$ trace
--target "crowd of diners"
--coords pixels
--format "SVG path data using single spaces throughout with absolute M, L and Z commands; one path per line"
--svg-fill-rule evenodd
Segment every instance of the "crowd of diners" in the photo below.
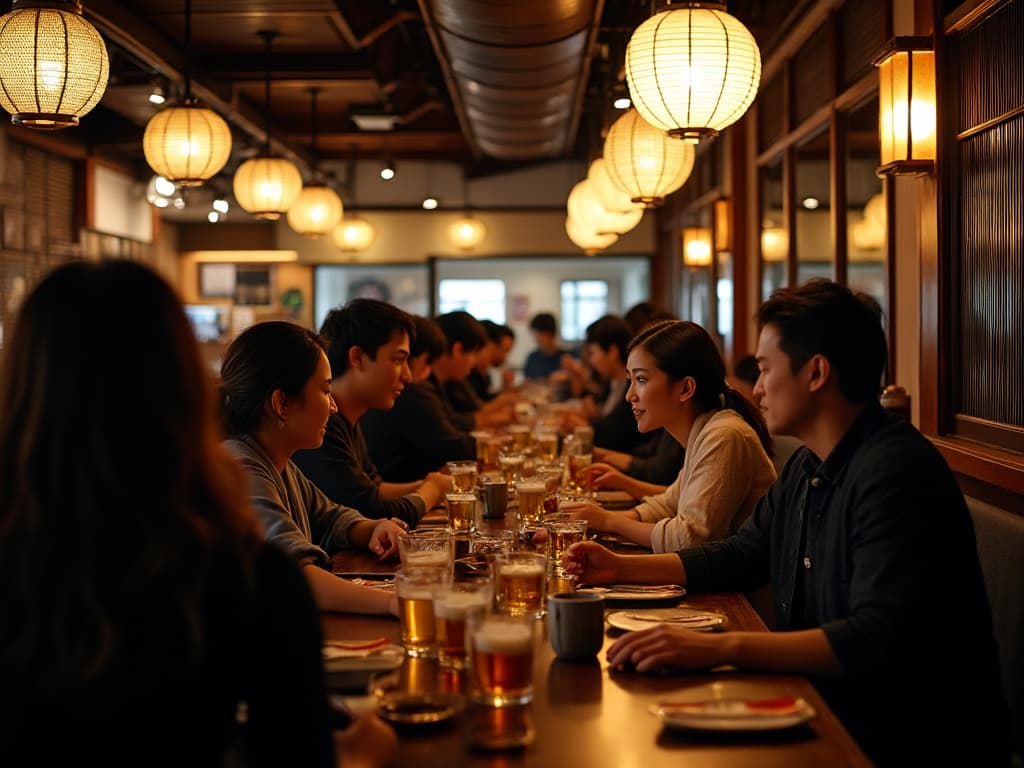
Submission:
M 318 333 L 288 322 L 262 322 L 240 333 L 226 352 L 216 385 L 211 384 L 180 302 L 166 281 L 138 263 L 111 261 L 58 266 L 28 295 L 5 346 L 0 374 L 0 717 L 6 762 L 41 764 L 87 760 L 108 764 L 378 766 L 393 761 L 397 735 L 371 713 L 343 730 L 333 731 L 320 658 L 319 611 L 396 614 L 395 596 L 334 577 L 329 560 L 342 548 L 365 548 L 382 559 L 394 558 L 398 536 L 436 506 L 450 488 L 445 462 L 475 457 L 474 431 L 512 422 L 518 396 L 505 360 L 516 338 L 508 328 L 455 311 L 430 320 L 371 299 L 355 299 L 329 313 Z M 558 347 L 555 317 L 541 312 L 530 324 L 536 346 L 522 372 L 581 403 L 564 425 L 591 424 L 596 462 L 589 471 L 598 487 L 625 489 L 641 501 L 624 512 L 581 501 L 569 509 L 592 526 L 650 548 L 653 554 L 623 556 L 589 540 L 571 547 L 563 564 L 585 583 L 677 583 L 692 591 L 746 591 L 773 586 L 775 631 L 703 634 L 665 625 L 623 635 L 607 651 L 611 669 L 639 674 L 678 674 L 725 665 L 808 675 L 871 760 L 881 764 L 1007 764 L 1008 728 L 989 611 L 967 507 L 948 465 L 911 424 L 886 415 L 877 402 L 887 351 L 877 303 L 830 281 L 777 290 L 759 309 L 757 354 L 729 376 L 715 342 L 704 329 L 646 304 L 589 325 L 580 358 Z M 772 457 L 782 435 L 803 444 L 785 461 Z

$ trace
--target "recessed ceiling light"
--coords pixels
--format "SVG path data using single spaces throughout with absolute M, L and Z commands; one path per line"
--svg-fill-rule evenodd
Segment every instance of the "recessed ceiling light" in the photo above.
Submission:
M 395 170 L 389 165 L 387 165 L 380 170 L 380 178 L 383 180 L 388 181 L 392 180 L 395 176 Z
M 220 215 L 216 210 L 211 210 L 213 211 L 208 212 L 207 218 L 210 223 L 216 223 L 219 221 Z
M 812 210 L 819 208 L 820 202 L 818 198 L 809 196 L 803 199 L 802 204 L 805 209 Z
M 426 210 L 435 210 L 438 206 L 438 199 L 431 197 L 426 197 L 422 203 L 422 207 Z

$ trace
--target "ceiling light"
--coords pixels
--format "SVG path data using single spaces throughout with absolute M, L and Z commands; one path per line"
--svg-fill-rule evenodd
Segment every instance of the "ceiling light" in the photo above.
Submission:
M 105 91 L 109 73 L 109 60 L 103 39 L 92 25 L 84 19 L 79 2 L 61 3 L 58 9 L 51 3 L 35 3 L 15 0 L 12 10 L 0 18 L 0 105 L 12 115 L 12 123 L 39 129 L 50 130 L 79 125 L 79 118 L 95 107 Z
M 149 94 L 148 99 L 150 103 L 156 106 L 164 105 L 166 99 L 163 87 L 156 83 L 152 88 Z
M 382 180 L 389 181 L 395 177 L 396 173 L 394 168 L 389 165 L 385 165 L 380 171 L 380 177 Z
M 157 175 L 154 180 L 154 188 L 157 193 L 166 197 L 169 197 L 173 195 L 176 189 L 175 184 L 163 176 Z
M 293 205 L 301 190 L 302 184 L 301 174 L 292 162 L 282 157 L 270 155 L 271 98 L 270 47 L 277 32 L 264 30 L 258 33 L 265 41 L 267 67 L 265 78 L 265 99 L 264 108 L 266 116 L 265 144 L 264 153 L 243 163 L 236 172 L 233 181 L 233 190 L 235 198 L 240 207 L 259 218 L 270 220 L 276 220 Z
M 803 198 L 802 205 L 806 210 L 817 210 L 820 206 L 820 202 L 818 198 L 811 196 Z
M 212 203 L 212 208 L 219 213 L 224 214 L 228 212 L 229 208 L 229 204 L 227 200 L 223 198 L 215 198 Z
M 613 105 L 614 109 L 622 110 L 629 109 L 632 105 L 631 100 L 627 97 L 619 97 L 614 100 Z
M 578 247 L 588 254 L 596 253 L 614 244 L 619 239 L 617 234 L 598 234 L 582 223 L 567 216 L 565 227 L 569 239 Z
M 428 210 L 435 210 L 438 206 L 438 199 L 431 197 L 426 197 L 422 202 L 423 209 Z
M 482 221 L 470 215 L 464 215 L 452 223 L 449 229 L 450 240 L 459 248 L 463 250 L 470 250 L 480 245 L 486 237 L 486 228 Z
M 694 143 L 702 138 L 713 136 L 743 116 L 756 96 L 761 78 L 761 57 L 756 41 L 744 25 L 725 11 L 723 2 L 688 2 L 684 8 L 670 8 L 655 15 L 639 26 L 628 41 L 625 59 L 625 72 L 633 103 L 644 120 L 672 136 Z
M 643 215 L 645 208 L 641 205 L 632 205 L 628 211 L 609 211 L 602 206 L 588 178 L 576 183 L 570 192 L 567 202 L 567 211 L 570 218 L 584 225 L 597 234 L 623 234 L 636 227 Z
M 663 130 L 652 125 L 641 117 L 637 110 L 631 109 L 616 120 L 609 130 L 604 145 L 604 167 L 613 184 L 630 195 L 632 202 L 653 206 L 660 205 L 666 196 L 683 185 L 692 171 L 695 155 L 692 145 L 671 139 Z
M 314 183 L 304 187 L 287 213 L 287 220 L 292 229 L 301 234 L 312 238 L 316 238 L 333 230 L 341 221 L 343 214 L 343 205 L 341 199 L 334 190 L 324 184 Z M 312 173 L 315 179 L 317 175 L 317 96 L 320 88 L 309 88 L 311 99 L 311 143 Z
M 147 162 L 154 171 L 183 186 L 198 186 L 219 172 L 225 165 L 230 155 L 232 140 L 231 132 L 227 124 L 216 112 L 198 105 L 191 95 L 191 67 L 189 55 L 191 34 L 191 0 L 185 0 L 185 44 L 186 58 L 184 95 L 182 101 L 155 114 L 147 123 L 143 139 L 144 154 Z
M 207 213 L 207 218 L 210 223 L 216 223 L 219 221 L 220 215 L 217 211 L 213 210 Z

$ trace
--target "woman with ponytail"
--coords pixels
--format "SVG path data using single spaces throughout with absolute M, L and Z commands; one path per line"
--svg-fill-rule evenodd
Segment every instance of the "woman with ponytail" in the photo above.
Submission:
M 724 537 L 736 530 L 777 477 L 769 456 L 771 442 L 762 416 L 751 403 L 725 383 L 726 371 L 721 355 L 708 333 L 700 325 L 683 321 L 664 321 L 645 328 L 629 344 L 627 368 L 629 386 L 626 395 L 641 433 L 664 427 L 685 449 L 685 460 L 677 478 L 664 492 L 647 497 L 636 507 L 625 512 L 608 511 L 590 502 L 562 506 L 578 517 L 586 518 L 593 528 L 615 534 L 662 554 Z

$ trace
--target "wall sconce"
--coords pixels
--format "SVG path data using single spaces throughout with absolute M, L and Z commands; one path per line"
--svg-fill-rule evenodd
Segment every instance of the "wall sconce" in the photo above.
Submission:
M 715 252 L 732 252 L 732 216 L 730 200 L 724 198 L 715 201 L 713 205 L 714 236 Z
M 683 252 L 683 261 L 685 265 L 693 267 L 705 267 L 710 265 L 712 260 L 712 235 L 710 230 L 706 228 L 684 228 L 682 232 Z
M 766 225 L 761 232 L 761 256 L 764 261 L 774 263 L 784 262 L 788 256 L 788 237 L 785 229 L 778 227 Z
M 898 37 L 893 39 L 875 62 L 879 70 L 879 82 L 881 165 L 877 170 L 878 176 L 895 175 L 925 175 L 933 172 L 936 149 L 936 94 L 934 54 L 930 37 Z

